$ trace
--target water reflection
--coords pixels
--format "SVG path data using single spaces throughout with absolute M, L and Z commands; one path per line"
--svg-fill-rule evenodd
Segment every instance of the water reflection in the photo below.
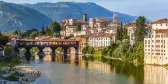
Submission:
M 145 65 L 144 68 L 144 75 L 145 73 L 144 78 L 145 84 L 168 84 L 168 70 L 160 66 L 155 66 Z
M 60 58 L 61 60 L 56 60 L 56 62 L 48 62 L 36 60 L 37 61 L 31 61 L 31 64 L 29 64 L 35 68 L 35 69 L 39 69 L 47 76 L 42 78 L 40 78 L 37 80 L 39 81 L 33 84 L 45 84 L 47 83 L 41 82 L 43 83 L 39 83 L 40 80 L 43 80 L 44 82 L 44 78 L 46 78 L 46 81 L 52 80 L 50 81 L 52 82 L 46 84 L 167 84 L 168 84 L 168 75 L 168 70 L 162 67 L 156 66 L 144 65 L 146 66 L 137 66 L 126 62 L 110 60 L 106 60 L 106 62 L 104 63 L 94 61 L 96 62 L 81 60 L 76 64 L 75 60 L 70 59 L 67 63 L 63 63 L 62 60 L 62 59 L 61 55 Z M 59 59 L 59 57 L 58 57 L 55 59 Z M 51 56 L 49 55 L 48 55 L 46 56 Z

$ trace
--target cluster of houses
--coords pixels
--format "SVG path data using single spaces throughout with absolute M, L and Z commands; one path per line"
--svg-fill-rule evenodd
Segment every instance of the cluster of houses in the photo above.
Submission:
M 61 31 L 61 35 L 64 36 L 68 36 L 72 34 L 77 38 L 75 39 L 81 39 L 82 41 L 81 45 L 84 47 L 87 46 L 91 46 L 95 48 L 96 49 L 102 49 L 107 46 L 110 46 L 111 44 L 116 42 L 116 35 L 118 26 L 118 15 L 116 14 L 113 15 L 113 21 L 111 22 L 106 19 L 102 18 L 90 18 L 88 22 L 87 20 L 87 16 L 85 13 L 83 16 L 83 20 L 72 19 L 68 19 L 64 20 L 61 24 L 64 28 L 65 29 Z M 148 34 L 144 38 L 144 60 L 145 64 L 157 64 L 161 65 L 166 64 L 168 63 L 168 25 L 168 19 L 163 19 L 150 23 L 146 23 L 145 28 Z M 134 23 L 130 23 L 124 24 L 124 28 L 128 29 L 127 30 L 127 33 L 129 37 L 130 43 L 131 46 L 132 44 L 133 46 L 135 37 L 134 36 L 136 25 L 135 21 Z

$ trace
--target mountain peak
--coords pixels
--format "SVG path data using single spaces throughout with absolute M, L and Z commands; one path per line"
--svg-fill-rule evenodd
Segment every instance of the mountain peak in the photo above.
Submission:
M 37 11 L 21 5 L 17 4 L 8 3 L 4 2 L 0 2 L 0 30 L 1 32 L 5 32 L 17 30 L 26 30 L 31 28 L 35 28 L 40 29 L 43 24 L 46 25 L 47 25 L 51 22 L 53 21 L 48 17 L 41 13 Z
M 101 6 L 96 4 L 97 3 L 91 2 L 59 2 L 57 3 L 41 3 L 25 5 L 26 6 L 30 8 L 34 9 L 41 12 L 42 13 L 51 18 L 55 21 L 55 20 L 60 22 L 64 20 L 65 19 L 71 18 L 82 19 L 82 15 L 85 13 L 88 14 L 88 18 L 95 18 L 110 17 L 112 18 L 108 18 L 106 19 L 112 20 L 113 14 L 118 14 L 119 20 L 121 22 L 130 22 L 134 21 L 137 17 L 136 17 L 129 15 L 116 12 L 110 11 Z

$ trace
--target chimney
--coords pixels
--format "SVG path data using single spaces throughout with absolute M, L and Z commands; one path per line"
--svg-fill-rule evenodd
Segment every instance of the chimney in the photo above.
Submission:
M 87 14 L 83 14 L 83 21 L 87 22 Z

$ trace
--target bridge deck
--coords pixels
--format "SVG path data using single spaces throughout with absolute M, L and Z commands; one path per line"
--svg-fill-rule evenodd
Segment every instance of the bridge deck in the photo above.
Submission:
M 78 42 L 78 40 L 72 39 L 56 39 L 50 40 L 52 39 L 47 40 L 43 40 L 29 39 L 20 39 L 16 41 L 21 42 Z

